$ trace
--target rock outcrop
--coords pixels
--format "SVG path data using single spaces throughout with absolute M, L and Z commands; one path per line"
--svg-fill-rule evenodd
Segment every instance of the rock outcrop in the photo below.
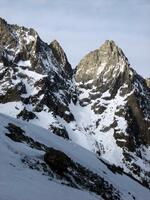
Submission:
M 62 64 L 63 67 L 65 71 L 68 76 L 68 78 L 72 78 L 73 72 L 72 68 L 69 62 L 68 61 L 67 57 L 64 51 L 57 40 L 55 40 L 51 42 L 49 46 L 51 49 L 55 57 L 58 62 L 58 63 Z
M 146 81 L 148 87 L 150 88 L 150 78 L 147 78 Z

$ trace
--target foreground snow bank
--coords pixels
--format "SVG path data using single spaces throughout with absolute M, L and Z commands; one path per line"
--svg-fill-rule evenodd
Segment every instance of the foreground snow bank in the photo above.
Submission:
M 35 158 L 40 159 L 44 156 L 44 152 L 31 148 L 24 143 L 18 143 L 14 142 L 4 134 L 9 131 L 4 127 L 8 127 L 8 123 L 12 123 L 24 130 L 26 135 L 32 138 L 36 141 L 41 143 L 49 147 L 52 147 L 59 150 L 63 152 L 70 157 L 73 161 L 78 163 L 93 172 L 96 173 L 105 180 L 112 184 L 116 189 L 120 191 L 121 199 L 133 199 L 133 195 L 137 200 L 145 199 L 143 200 L 148 200 L 150 195 L 150 191 L 139 184 L 127 176 L 123 174 L 115 174 L 110 171 L 101 161 L 97 159 L 96 155 L 74 143 L 70 141 L 61 138 L 55 135 L 50 133 L 49 131 L 34 125 L 17 120 L 2 114 L 0 114 L 0 153 L 1 157 L 0 162 L 0 194 L 1 200 L 20 200 L 20 198 L 23 200 L 42 200 L 52 199 L 71 200 L 80 199 L 93 200 L 98 199 L 88 192 L 78 190 L 59 184 L 55 178 L 51 179 L 40 172 L 32 169 L 27 168 L 21 161 L 21 156 L 27 156 L 34 159 Z

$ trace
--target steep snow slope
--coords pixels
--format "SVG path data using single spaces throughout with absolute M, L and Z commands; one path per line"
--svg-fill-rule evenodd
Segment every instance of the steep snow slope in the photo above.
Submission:
M 23 199 L 41 199 L 41 198 L 45 200 L 51 198 L 59 200 L 63 198 L 68 200 L 80 198 L 92 200 L 98 199 L 100 198 L 96 195 L 83 191 L 82 186 L 80 187 L 80 191 L 76 189 L 70 188 L 61 184 L 63 178 L 59 179 L 58 180 L 58 176 L 50 176 L 50 174 L 44 172 L 39 164 L 45 161 L 43 161 L 44 150 L 37 150 L 35 147 L 37 146 L 29 146 L 29 144 L 24 141 L 22 142 L 16 142 L 8 137 L 8 128 L 7 128 L 10 123 L 16 126 L 21 128 L 24 132 L 23 134 L 33 139 L 33 140 L 49 147 L 52 147 L 63 152 L 71 158 L 74 162 L 78 163 L 99 176 L 104 178 L 104 182 L 106 181 L 119 191 L 119 196 L 111 199 L 145 199 L 145 200 L 149 199 L 150 191 L 141 185 L 124 174 L 114 173 L 109 170 L 106 165 L 101 162 L 96 156 L 96 155 L 79 146 L 74 143 L 64 140 L 59 137 L 49 133 L 50 132 L 46 130 L 37 126 L 26 123 L 19 120 L 14 119 L 0 113 L 0 153 L 1 157 L 0 162 L 0 195 L 2 200 L 14 199 L 15 200 L 19 199 L 21 195 Z M 24 162 L 25 158 L 28 162 Z
M 23 200 L 42 200 L 40 199 L 47 200 L 51 199 L 55 200 L 59 200 L 63 199 L 68 200 L 74 200 L 78 199 L 89 200 L 96 200 L 100 199 L 100 198 L 90 194 L 88 192 L 75 189 L 62 185 L 61 185 L 54 180 L 49 180 L 49 178 L 42 175 L 38 172 L 33 170 L 24 168 L 18 161 L 18 160 L 13 157 L 12 161 L 12 156 L 8 150 L 4 151 L 4 148 L 2 153 L 6 153 L 5 154 L 9 160 L 9 166 L 7 161 L 4 162 L 3 157 L 2 158 L 3 163 L 0 165 L 4 165 L 1 169 L 2 175 L 0 175 L 1 180 L 0 181 L 0 199 L 3 200 L 20 200 L 20 198 Z M 15 164 L 11 164 L 15 162 L 16 160 Z

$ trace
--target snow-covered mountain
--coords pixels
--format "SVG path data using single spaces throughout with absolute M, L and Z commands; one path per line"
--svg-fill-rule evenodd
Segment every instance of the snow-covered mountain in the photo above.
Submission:
M 3 19 L 0 20 L 1 34 L 1 39 L 0 43 L 1 47 L 0 60 L 0 67 L 1 71 L 0 78 L 0 92 L 1 112 L 3 112 L 14 117 L 20 118 L 28 121 L 31 120 L 36 123 L 47 128 L 51 128 L 55 132 L 60 135 L 68 137 L 65 127 L 62 126 L 56 116 L 63 117 L 68 122 L 74 119 L 72 114 L 69 112 L 69 108 L 68 106 L 72 99 L 74 101 L 76 100 L 74 92 L 75 91 L 72 79 L 73 72 L 65 54 L 57 41 L 54 41 L 49 45 L 43 42 L 34 30 L 7 24 Z
M 150 166 L 149 148 L 150 142 L 150 91 L 146 84 L 146 81 L 131 68 L 128 60 L 120 48 L 112 41 L 106 41 L 100 48 L 90 53 L 83 58 L 77 67 L 76 72 L 76 79 L 79 92 L 80 90 L 79 99 L 80 104 L 83 108 L 83 112 L 88 119 L 80 119 L 80 123 L 94 139 L 95 145 L 93 150 L 98 153 L 102 157 L 111 162 L 124 168 L 125 171 L 133 175 L 134 177 L 148 185 L 150 182 L 150 176 L 149 172 Z
M 8 24 L 6 21 L 0 18 L 0 124 L 1 152 L 2 158 L 0 162 L 1 171 L 6 171 L 0 175 L 0 194 L 3 200 L 10 199 L 17 200 L 22 194 L 24 187 L 29 191 L 23 199 L 48 199 L 50 194 L 55 199 L 63 199 L 62 197 L 65 193 L 64 199 L 135 199 L 148 199 L 150 183 L 150 90 L 145 80 L 131 68 L 128 60 L 121 49 L 112 41 L 107 41 L 98 49 L 87 54 L 80 62 L 74 71 L 69 63 L 65 53 L 59 43 L 55 40 L 48 45 L 40 39 L 39 35 L 35 30 Z M 37 188 L 42 188 L 36 193 Z M 31 183 L 34 186 L 30 188 Z

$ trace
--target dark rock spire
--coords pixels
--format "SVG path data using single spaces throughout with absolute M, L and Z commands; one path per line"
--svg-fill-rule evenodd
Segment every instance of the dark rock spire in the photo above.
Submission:
M 53 53 L 55 57 L 58 62 L 58 63 L 62 64 L 64 69 L 66 73 L 69 77 L 72 77 L 73 71 L 69 62 L 68 61 L 67 57 L 63 49 L 57 40 L 55 40 L 51 42 L 49 46 L 52 50 Z

